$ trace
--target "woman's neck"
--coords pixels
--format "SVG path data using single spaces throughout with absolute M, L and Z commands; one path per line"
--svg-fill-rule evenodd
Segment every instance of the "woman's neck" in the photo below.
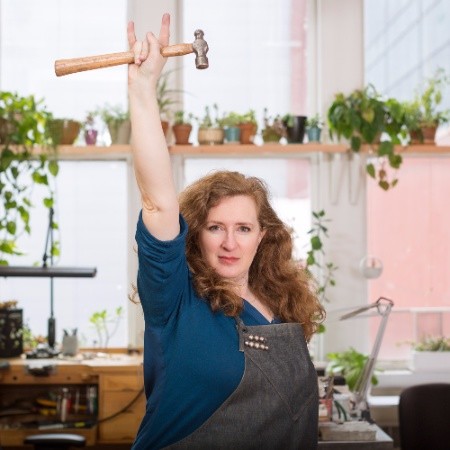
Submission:
M 241 297 L 247 301 L 249 303 L 256 309 L 270 322 L 272 322 L 274 315 L 271 309 L 254 295 L 252 291 L 250 290 L 248 286 L 247 287 L 245 291 Z

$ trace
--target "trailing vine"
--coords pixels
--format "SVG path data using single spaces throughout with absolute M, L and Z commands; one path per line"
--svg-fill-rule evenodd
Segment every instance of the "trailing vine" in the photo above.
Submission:
M 57 150 L 53 140 L 48 131 L 47 123 L 52 119 L 52 114 L 46 110 L 43 100 L 36 100 L 33 95 L 23 97 L 13 92 L 0 91 L 0 246 L 0 265 L 9 265 L 8 258 L 13 255 L 20 255 L 24 253 L 18 248 L 17 240 L 24 233 L 31 234 L 30 219 L 33 206 L 31 196 L 35 185 L 42 185 L 47 187 L 47 191 L 42 200 L 43 207 L 49 209 L 54 207 L 54 195 L 53 182 L 58 173 Z M 54 243 L 51 253 L 55 256 L 59 254 L 58 244 Z M 51 222 L 52 229 L 58 229 L 57 223 Z
M 310 273 L 313 266 L 322 271 L 321 283 L 318 281 L 317 293 L 321 302 L 330 302 L 326 295 L 327 289 L 331 286 L 335 286 L 336 282 L 334 276 L 334 274 L 338 267 L 334 263 L 329 261 L 321 262 L 325 254 L 323 242 L 324 237 L 328 238 L 328 228 L 324 225 L 331 220 L 326 218 L 324 209 L 317 212 L 312 211 L 313 221 L 312 228 L 307 232 L 310 236 L 310 249 L 307 253 L 306 262 L 306 268 Z

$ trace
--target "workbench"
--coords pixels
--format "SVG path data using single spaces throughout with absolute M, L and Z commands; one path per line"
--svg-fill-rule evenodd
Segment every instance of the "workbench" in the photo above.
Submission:
M 30 359 L 14 358 L 3 360 L 9 362 L 9 367 L 0 370 L 0 446 L 21 446 L 25 437 L 31 434 L 54 432 L 75 433 L 86 437 L 86 445 L 107 444 L 132 444 L 145 411 L 145 397 L 143 389 L 142 357 L 123 354 L 93 354 L 90 360 L 86 358 L 58 359 Z M 49 400 L 50 407 L 45 408 L 45 397 L 49 398 L 49 393 L 58 393 L 64 389 L 72 393 L 71 401 L 74 402 L 74 393 L 81 393 L 80 412 L 68 414 L 64 424 L 60 421 L 60 414 L 54 415 L 55 408 Z M 92 411 L 87 411 L 87 401 L 86 392 L 94 392 Z M 20 404 L 34 405 L 35 410 L 28 413 L 26 408 L 21 412 Z M 36 399 L 41 402 L 36 409 Z M 47 410 L 48 417 L 42 415 Z

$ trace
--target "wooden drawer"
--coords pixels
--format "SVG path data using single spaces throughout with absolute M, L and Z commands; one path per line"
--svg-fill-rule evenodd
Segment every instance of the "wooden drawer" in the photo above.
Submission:
M 102 376 L 101 381 L 101 391 L 139 391 L 143 386 L 143 380 L 142 375 L 136 375 L 108 375 Z
M 103 443 L 121 442 L 122 443 L 133 443 L 145 411 L 145 395 L 143 392 L 138 400 L 129 408 L 118 416 L 99 424 L 99 441 Z M 101 396 L 99 406 L 99 411 L 101 411 L 101 416 L 98 420 L 111 416 L 121 410 L 135 398 L 139 391 L 132 391 L 128 392 L 107 392 Z

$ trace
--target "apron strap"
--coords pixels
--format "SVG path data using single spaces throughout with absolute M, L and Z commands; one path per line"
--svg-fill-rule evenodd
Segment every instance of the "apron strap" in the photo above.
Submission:
M 239 316 L 235 316 L 234 319 L 236 323 L 236 327 L 238 332 L 239 342 L 239 351 L 244 352 L 244 348 L 245 336 L 248 331 L 248 327 L 247 327 Z

